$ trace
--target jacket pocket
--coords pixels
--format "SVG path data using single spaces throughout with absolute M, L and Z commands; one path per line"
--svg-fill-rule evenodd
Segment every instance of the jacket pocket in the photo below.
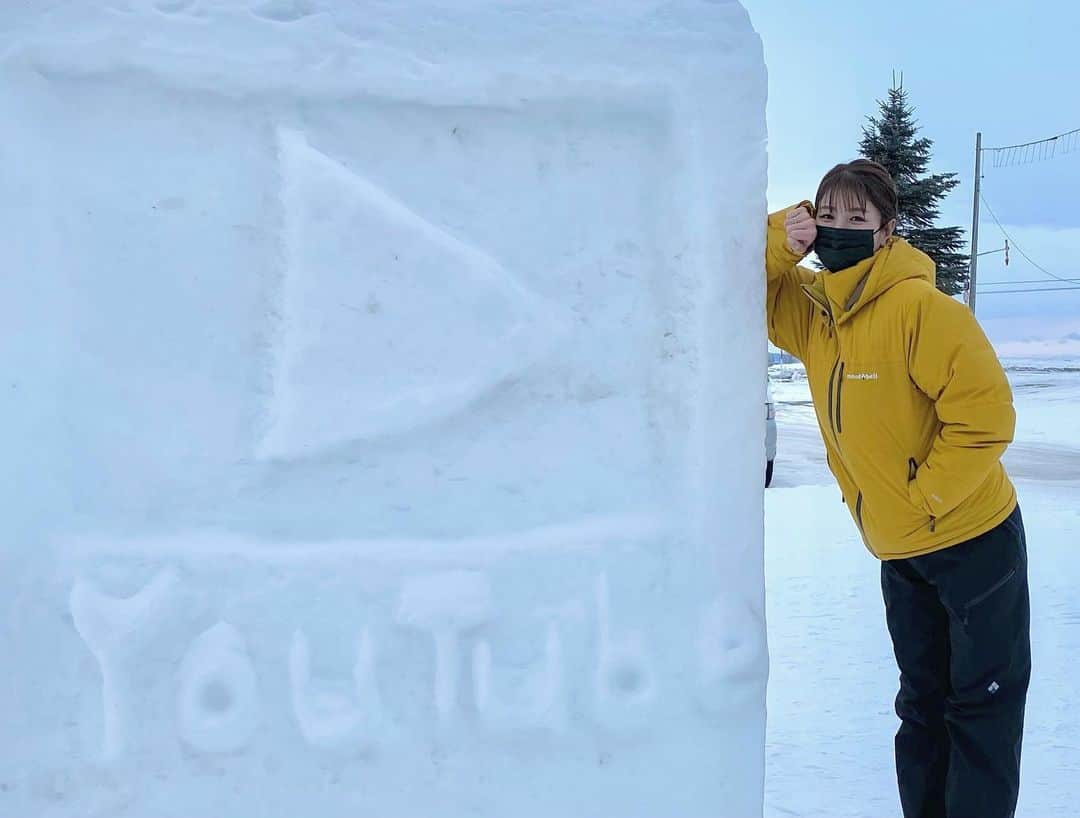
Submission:
M 913 457 L 908 460 L 908 480 L 909 484 L 916 479 L 918 471 L 918 464 L 915 458 Z M 936 533 L 937 519 L 931 515 L 929 518 L 929 529 L 931 533 Z

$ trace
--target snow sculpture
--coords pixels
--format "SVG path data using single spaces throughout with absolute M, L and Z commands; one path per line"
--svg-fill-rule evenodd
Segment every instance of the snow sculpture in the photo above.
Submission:
M 241 633 L 228 623 L 219 622 L 195 639 L 181 663 L 179 678 L 178 721 L 182 738 L 192 748 L 203 753 L 225 753 L 239 751 L 247 745 L 258 726 L 260 715 L 260 703 L 257 679 Z
M 0 755 L 2 815 L 315 814 L 326 816 L 756 815 L 762 808 L 765 676 L 761 485 L 765 359 L 761 265 L 765 203 L 765 75 L 760 43 L 735 0 L 416 0 L 406 3 L 317 0 L 108 0 L 11 4 L 0 16 L 0 174 L 4 269 L 0 491 L 0 599 L 12 710 Z M 69 787 L 35 787 L 60 775 Z

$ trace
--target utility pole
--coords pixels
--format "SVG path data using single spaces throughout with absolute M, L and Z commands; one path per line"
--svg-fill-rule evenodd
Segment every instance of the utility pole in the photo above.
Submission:
M 971 238 L 971 250 L 969 272 L 969 278 L 967 294 L 967 304 L 974 315 L 976 308 L 977 274 L 978 240 L 981 190 L 981 177 L 982 133 L 978 131 L 976 141 L 973 216 Z

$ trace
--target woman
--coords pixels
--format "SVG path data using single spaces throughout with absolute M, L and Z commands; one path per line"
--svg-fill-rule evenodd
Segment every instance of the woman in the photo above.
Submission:
M 904 818 L 1002 818 L 1013 815 L 1017 801 L 1024 708 L 1030 675 L 1029 610 L 1025 532 L 1015 490 L 1000 461 L 1016 425 L 1011 390 L 994 351 L 969 310 L 935 288 L 935 267 L 930 258 L 894 234 L 897 214 L 896 185 L 882 165 L 862 160 L 837 166 L 823 178 L 813 206 L 808 202 L 769 217 L 766 256 L 769 339 L 804 362 L 829 464 L 868 550 L 882 560 L 882 582 L 888 625 L 901 677 L 895 708 L 902 722 L 894 744 Z M 825 270 L 817 274 L 797 265 L 813 248 Z

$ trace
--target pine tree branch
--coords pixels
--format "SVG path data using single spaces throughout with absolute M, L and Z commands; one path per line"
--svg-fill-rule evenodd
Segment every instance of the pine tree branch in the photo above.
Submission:
M 962 290 L 967 281 L 969 257 L 959 252 L 966 245 L 963 227 L 936 227 L 940 214 L 940 202 L 960 184 L 957 173 L 927 173 L 932 159 L 934 142 L 931 138 L 918 136 L 920 127 L 915 117 L 915 108 L 909 104 L 907 91 L 901 87 L 889 88 L 887 99 L 878 101 L 878 115 L 866 117 L 859 142 L 859 151 L 862 156 L 882 164 L 893 176 L 897 184 L 898 205 L 897 234 L 932 257 L 938 269 L 938 288 L 952 295 Z

